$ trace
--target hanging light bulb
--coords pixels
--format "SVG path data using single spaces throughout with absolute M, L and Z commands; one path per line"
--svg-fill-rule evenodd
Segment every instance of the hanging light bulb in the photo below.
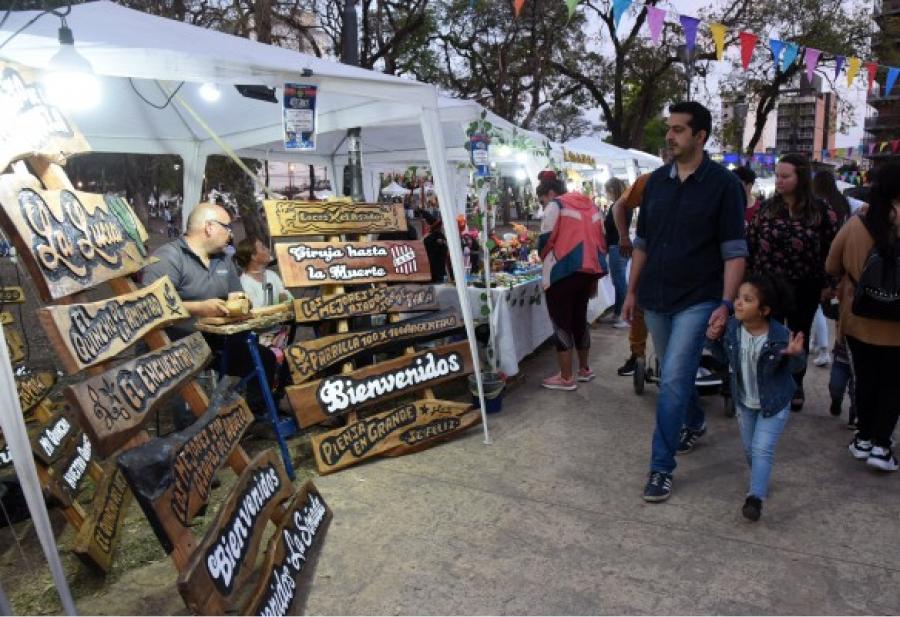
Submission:
M 215 84 L 207 82 L 202 84 L 200 87 L 199 92 L 201 96 L 205 101 L 212 102 L 218 101 L 221 96 L 221 92 Z
M 526 180 L 528 176 L 527 177 L 527 173 L 525 169 L 520 167 L 516 169 L 515 173 L 515 177 L 518 181 L 522 182 Z
M 71 110 L 83 110 L 95 107 L 99 104 L 101 96 L 101 87 L 89 61 L 75 50 L 73 34 L 63 18 L 58 33 L 60 48 L 49 61 L 48 66 L 42 78 L 42 82 L 49 101 L 54 105 Z

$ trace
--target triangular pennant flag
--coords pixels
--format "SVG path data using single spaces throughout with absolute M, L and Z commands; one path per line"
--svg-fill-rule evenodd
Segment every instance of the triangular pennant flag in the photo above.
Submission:
M 632 2 L 632 0 L 613 0 L 613 13 L 614 21 L 616 29 L 618 29 L 621 19 L 627 9 L 628 9 Z
M 718 23 L 710 23 L 709 28 L 716 47 L 716 54 L 717 60 L 722 61 L 724 54 L 726 29 L 725 25 Z
M 772 54 L 774 63 L 777 68 L 779 66 L 781 53 L 784 46 L 783 42 L 777 39 L 770 39 L 770 47 Z
M 869 62 L 865 64 L 867 72 L 868 81 L 867 88 L 867 92 L 871 92 L 877 72 L 878 67 L 877 63 Z
M 806 48 L 804 56 L 807 77 L 809 82 L 813 82 L 813 74 L 817 66 L 821 51 L 813 48 Z
M 799 46 L 795 43 L 789 42 L 785 44 L 784 53 L 782 59 L 781 70 L 784 74 L 792 66 L 798 56 L 799 50 Z
M 845 61 L 845 56 L 841 55 L 837 55 L 835 58 L 836 63 L 834 77 L 836 80 L 840 73 Z
M 566 0 L 568 11 L 568 19 L 571 19 L 574 14 L 578 4 L 579 4 L 580 0 Z
M 679 19 L 684 30 L 686 48 L 689 54 L 692 52 L 695 46 L 697 30 L 700 20 L 691 16 L 679 15 Z
M 514 0 L 513 4 L 514 8 L 514 13 L 516 17 L 518 17 L 524 4 L 525 0 Z
M 890 67 L 888 71 L 885 86 L 885 96 L 889 96 L 894 85 L 897 79 L 898 75 L 900 75 L 900 69 L 894 67 Z
M 852 158 L 853 156 L 854 151 L 854 147 L 848 147 L 846 156 L 849 158 Z
M 663 25 L 665 19 L 666 11 L 660 8 L 652 6 L 647 6 L 647 22 L 653 44 L 659 44 L 661 34 Z
M 852 86 L 854 80 L 856 76 L 860 69 L 861 64 L 861 60 L 855 57 L 851 57 L 848 62 L 847 79 L 848 87 Z
M 741 32 L 739 36 L 741 47 L 741 55 L 743 70 L 747 70 L 752 59 L 753 52 L 758 38 L 755 34 L 747 32 Z
M 868 144 L 868 150 L 870 155 L 872 155 L 874 152 L 876 146 L 876 142 L 872 142 Z
M 891 141 L 892 153 L 897 153 L 898 149 L 899 147 L 900 149 L 900 139 L 895 139 Z

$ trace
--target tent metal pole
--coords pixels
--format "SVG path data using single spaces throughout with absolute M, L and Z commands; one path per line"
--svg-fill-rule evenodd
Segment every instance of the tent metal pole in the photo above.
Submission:
M 2 582 L 0 582 L 0 615 L 12 615 L 12 609 L 7 597 L 4 592 L 2 585 Z

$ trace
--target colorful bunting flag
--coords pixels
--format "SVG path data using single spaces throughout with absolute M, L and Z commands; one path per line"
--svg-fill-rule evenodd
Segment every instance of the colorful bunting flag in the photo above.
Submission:
M 885 96 L 889 96 L 894 85 L 897 79 L 898 75 L 900 75 L 900 69 L 894 67 L 890 67 L 888 71 L 886 80 L 885 89 Z
M 772 53 L 774 65 L 778 68 L 780 61 L 781 53 L 784 46 L 783 42 L 777 39 L 770 39 L 770 48 Z
M 752 59 L 753 52 L 758 38 L 755 34 L 747 32 L 741 32 L 739 36 L 741 47 L 741 55 L 743 70 L 747 70 Z
M 716 49 L 716 54 L 717 60 L 721 61 L 724 55 L 726 26 L 720 23 L 710 23 L 709 27 Z
M 683 15 L 678 15 L 683 28 L 685 37 L 685 42 L 688 53 L 691 54 L 695 47 L 697 30 L 700 20 L 694 17 Z
M 868 144 L 868 149 L 869 155 L 872 155 L 874 152 L 876 146 L 876 142 L 872 142 Z
M 897 153 L 898 149 L 899 147 L 900 149 L 900 139 L 895 139 L 891 141 L 892 153 Z
M 813 82 L 813 74 L 817 66 L 821 51 L 813 48 L 806 48 L 804 57 L 808 81 Z
M 659 44 L 663 25 L 665 19 L 666 11 L 663 9 L 653 6 L 647 6 L 647 22 L 653 44 Z
M 799 46 L 795 43 L 789 42 L 785 44 L 785 48 L 782 60 L 781 71 L 786 72 L 794 64 L 799 52 Z
M 571 19 L 574 14 L 578 4 L 579 4 L 580 0 L 566 0 L 568 11 L 568 19 Z
M 853 157 L 854 147 L 848 147 L 847 150 L 847 156 L 848 158 L 852 158 Z
M 860 69 L 861 63 L 861 59 L 854 57 L 849 58 L 847 76 L 848 87 L 852 86 L 854 80 L 856 76 Z
M 869 62 L 865 64 L 867 72 L 868 79 L 867 92 L 871 92 L 877 72 L 878 65 L 873 62 Z
M 836 80 L 840 73 L 845 61 L 845 56 L 841 55 L 837 55 L 835 58 L 836 63 L 835 68 L 834 79 Z
M 621 19 L 624 14 L 632 3 L 632 0 L 613 0 L 613 11 L 614 23 L 617 30 Z
M 524 4 L 525 0 L 514 0 L 513 7 L 514 5 L 514 13 L 516 17 L 518 17 Z

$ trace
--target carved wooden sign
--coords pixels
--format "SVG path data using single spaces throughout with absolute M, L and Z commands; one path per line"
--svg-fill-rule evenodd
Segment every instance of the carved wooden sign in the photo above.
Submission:
M 92 445 L 88 436 L 84 433 L 76 432 L 72 439 L 72 446 L 65 455 L 58 458 L 54 464 L 50 466 L 51 474 L 65 494 L 68 502 L 74 501 L 75 497 L 79 491 L 82 483 L 87 474 L 89 467 L 94 458 Z
M 284 517 L 275 532 L 267 550 L 262 569 L 262 575 L 247 607 L 242 614 L 273 616 L 300 614 L 292 609 L 299 598 L 305 597 L 309 581 L 312 577 L 312 570 L 323 543 L 325 534 L 333 516 L 331 511 L 311 481 L 307 481 L 294 496 Z
M 69 449 L 68 445 L 69 441 L 77 432 L 77 428 L 64 414 L 55 414 L 51 420 L 32 433 L 31 438 L 32 451 L 37 459 L 49 466 L 53 464 Z
M 172 551 L 173 544 L 165 532 L 165 521 L 173 521 L 186 528 L 200 508 L 207 502 L 215 473 L 237 445 L 244 432 L 254 420 L 253 415 L 243 398 L 233 395 L 227 397 L 215 396 L 204 415 L 188 428 L 172 436 L 154 440 L 140 447 L 128 450 L 119 457 L 119 463 L 138 501 L 167 553 Z
M 299 299 L 294 300 L 295 321 L 303 323 L 382 313 L 410 312 L 435 310 L 439 308 L 435 293 L 434 287 L 415 285 L 396 285 L 356 291 L 348 293 Z
M 407 222 L 402 204 L 341 204 L 337 203 L 266 200 L 264 204 L 266 215 L 271 236 L 310 235 L 332 235 L 348 233 L 374 233 L 396 231 L 407 231 Z
M 322 474 L 333 472 L 355 464 L 372 457 L 401 448 L 405 449 L 424 445 L 465 429 L 480 422 L 480 413 L 469 404 L 431 399 L 426 399 L 405 404 L 390 410 L 372 415 L 343 427 L 312 437 L 312 447 L 318 469 Z
M 27 413 L 49 394 L 56 381 L 56 377 L 55 373 L 48 371 L 42 371 L 40 372 L 29 372 L 15 377 L 18 396 L 23 413 Z
M 0 325 L 6 326 L 14 323 L 14 319 L 12 314 L 8 312 L 4 311 L 5 312 L 0 312 Z
M 25 296 L 22 287 L 14 286 L 16 287 L 0 287 L 0 304 L 25 303 Z
M 4 110 L 0 125 L 0 170 L 5 169 L 11 162 L 27 156 L 40 155 L 62 164 L 66 155 L 90 149 L 83 137 L 58 109 L 44 100 L 43 93 L 31 71 L 17 65 L 0 62 L 0 106 Z
M 411 341 L 424 341 L 448 334 L 463 327 L 463 320 L 453 309 L 444 312 L 423 316 L 415 319 L 388 324 L 374 330 L 338 334 L 301 342 L 290 346 L 287 350 L 287 355 L 294 382 L 299 384 L 308 380 L 318 372 L 339 362 L 347 360 L 364 353 L 400 345 L 407 344 Z
M 6 443 L 4 438 L 0 434 L 0 469 L 6 468 L 8 466 L 12 464 L 12 459 L 10 454 Z
M 36 190 L 26 185 L 26 180 L 14 174 L 0 176 L 0 220 L 24 260 L 44 301 L 55 300 L 96 286 L 103 282 L 136 272 L 149 263 L 147 248 L 143 243 L 147 233 L 129 206 L 119 198 L 67 190 Z
M 386 241 L 382 242 L 304 242 L 280 243 L 275 245 L 276 254 L 285 285 L 290 286 L 317 286 L 329 284 L 350 284 L 397 281 L 427 281 L 431 279 L 429 265 L 423 243 L 419 241 Z
M 50 306 L 38 310 L 38 316 L 66 371 L 71 374 L 106 361 L 116 356 L 153 329 L 171 324 L 189 316 L 171 282 L 164 276 L 148 287 L 124 295 L 93 303 Z
M 293 493 L 293 485 L 287 477 L 280 456 L 271 448 L 258 455 L 242 472 L 206 533 L 204 540 L 194 552 L 188 566 L 178 578 L 178 588 L 188 607 L 197 615 L 210 615 L 223 614 L 233 606 L 246 581 L 253 572 L 259 550 L 268 521 L 282 503 L 290 499 Z
M 468 341 L 453 344 L 397 358 L 360 369 L 349 375 L 336 375 L 302 385 L 287 387 L 287 393 L 301 429 L 316 424 L 330 417 L 337 416 L 364 406 L 387 400 L 468 374 L 473 368 Z
M 7 351 L 11 362 L 16 363 L 21 362 L 26 356 L 25 343 L 20 333 L 14 327 L 8 326 L 3 326 L 4 330 L 4 335 L 7 347 Z
M 105 457 L 117 449 L 142 427 L 158 404 L 204 367 L 211 356 L 211 351 L 201 333 L 194 334 L 120 365 L 80 383 L 66 388 L 64 392 L 71 405 L 80 412 L 80 425 L 90 436 L 100 456 Z

